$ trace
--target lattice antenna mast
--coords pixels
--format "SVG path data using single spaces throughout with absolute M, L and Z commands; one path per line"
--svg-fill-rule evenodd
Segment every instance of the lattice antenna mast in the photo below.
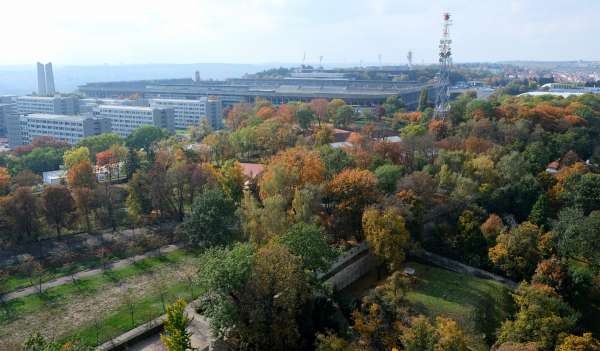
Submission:
M 450 38 L 449 28 L 452 24 L 449 13 L 444 13 L 443 18 L 443 28 L 442 35 L 439 46 L 439 61 L 440 69 L 438 79 L 438 89 L 436 97 L 435 118 L 443 120 L 446 118 L 450 109 L 450 71 L 452 64 L 452 56 L 451 47 L 452 41 Z

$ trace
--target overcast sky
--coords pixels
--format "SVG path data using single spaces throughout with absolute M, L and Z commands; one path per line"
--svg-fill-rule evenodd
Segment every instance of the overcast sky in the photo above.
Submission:
M 70 0 L 4 0 L 2 4 L 0 26 L 0 64 L 27 64 L 37 61 L 52 61 L 58 64 L 179 63 L 216 62 L 233 63 L 299 63 L 305 51 L 308 63 L 317 61 L 322 54 L 325 64 L 342 63 L 377 62 L 377 55 L 381 53 L 384 63 L 405 63 L 407 51 L 413 50 L 415 63 L 436 61 L 437 42 L 441 31 L 441 13 L 450 10 L 455 22 L 451 29 L 455 62 L 492 61 L 521 59 L 534 60 L 600 60 L 600 19 L 600 0 L 271 0 L 110 0 L 92 1 Z

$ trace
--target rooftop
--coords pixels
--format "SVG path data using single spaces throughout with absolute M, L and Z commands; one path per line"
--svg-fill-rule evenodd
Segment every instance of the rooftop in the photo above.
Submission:
M 28 119 L 45 119 L 68 121 L 83 121 L 91 118 L 93 118 L 89 116 L 71 115 L 65 115 L 49 114 L 35 113 L 33 114 L 29 114 L 25 116 Z

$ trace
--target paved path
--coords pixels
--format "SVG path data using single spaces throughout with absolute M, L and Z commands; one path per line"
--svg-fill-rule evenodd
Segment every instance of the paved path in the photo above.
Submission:
M 107 265 L 107 269 L 111 269 L 123 267 L 130 265 L 136 262 L 147 258 L 159 256 L 159 250 L 161 254 L 174 251 L 183 247 L 183 244 L 174 244 L 161 247 L 160 249 L 154 250 L 142 254 L 112 262 Z M 75 279 L 79 279 L 93 276 L 103 272 L 103 268 L 96 268 L 78 272 L 73 276 L 69 275 L 61 277 L 42 283 L 42 291 L 55 287 L 70 283 Z M 2 296 L 3 301 L 9 301 L 27 296 L 39 292 L 39 288 L 37 285 L 25 288 L 8 293 Z

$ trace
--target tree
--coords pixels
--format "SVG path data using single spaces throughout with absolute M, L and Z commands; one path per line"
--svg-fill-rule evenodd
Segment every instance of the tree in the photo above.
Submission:
M 205 187 L 196 200 L 193 206 L 192 213 L 184 223 L 184 231 L 187 237 L 188 242 L 196 246 L 202 244 L 206 245 L 225 244 L 229 243 L 233 238 L 235 234 L 235 207 L 233 201 L 227 197 L 221 189 Z
M 343 128 L 348 126 L 353 120 L 355 116 L 355 111 L 353 107 L 348 105 L 343 105 L 337 109 L 333 119 L 334 126 Z
M 314 271 L 325 271 L 329 266 L 335 257 L 335 253 L 327 243 L 325 235 L 320 227 L 314 224 L 298 223 L 290 228 L 286 233 L 281 236 L 276 238 L 275 242 L 279 243 L 287 247 L 290 253 L 301 258 L 304 268 Z
M 164 129 L 154 126 L 147 125 L 140 127 L 135 130 L 127 137 L 126 142 L 127 147 L 137 149 L 143 149 L 147 151 L 151 150 L 153 145 L 160 140 L 167 138 L 170 135 L 169 132 Z
M 198 283 L 201 289 L 206 292 L 201 306 L 206 316 L 210 319 L 210 324 L 214 335 L 219 338 L 223 338 L 233 332 L 229 327 L 237 325 L 238 314 L 237 310 L 240 303 L 241 293 L 249 277 L 255 250 L 252 245 L 245 243 L 237 243 L 229 248 L 210 248 L 201 256 L 198 274 Z
M 72 194 L 74 201 L 76 207 L 79 213 L 80 217 L 84 219 L 86 230 L 90 234 L 92 231 L 92 227 L 90 219 L 90 216 L 93 210 L 96 206 L 96 199 L 94 191 L 92 189 L 84 187 L 77 187 L 72 190 Z
M 385 164 L 377 168 L 374 173 L 377 178 L 379 188 L 384 192 L 389 194 L 393 193 L 396 189 L 396 185 L 398 181 L 404 173 L 404 167 L 400 165 L 389 164 Z
M 338 174 L 329 182 L 326 197 L 333 206 L 334 210 L 333 215 L 333 226 L 338 230 L 343 232 L 337 234 L 345 237 L 351 233 L 357 233 L 361 225 L 362 212 L 365 207 L 375 202 L 379 195 L 377 187 L 377 183 L 375 175 L 371 172 L 366 170 L 352 169 L 343 171 Z
M 497 236 L 501 234 L 506 228 L 502 220 L 498 215 L 494 214 L 490 214 L 484 223 L 481 224 L 480 229 L 481 233 L 483 234 L 487 241 L 491 243 L 495 243 Z
M 89 163 L 90 157 L 90 152 L 88 148 L 84 146 L 81 146 L 65 151 L 63 158 L 64 164 L 67 169 L 69 169 L 75 165 L 83 161 L 88 161 Z
M 315 118 L 315 115 L 312 110 L 307 107 L 308 106 L 303 106 L 297 110 L 295 116 L 298 123 L 300 127 L 304 130 L 308 129 L 312 123 L 312 122 Z
M 186 304 L 184 300 L 179 299 L 175 302 L 167 307 L 167 316 L 164 325 L 164 332 L 160 337 L 161 341 L 169 351 L 186 351 L 192 349 L 191 344 L 190 334 L 186 329 L 189 323 L 189 318 L 186 316 L 185 311 Z
M 427 88 L 423 88 L 420 93 L 419 99 L 418 106 L 417 110 L 421 112 L 425 111 L 426 108 L 430 106 L 429 103 L 428 89 Z
M 560 334 L 568 332 L 574 327 L 577 320 L 577 315 L 573 309 L 550 287 L 543 285 L 530 285 L 524 282 L 518 288 L 514 297 L 518 309 L 514 318 L 503 322 L 499 331 L 497 344 L 501 344 L 507 342 L 539 342 L 544 349 L 550 349 L 554 347 Z
M 57 236 L 60 235 L 61 228 L 66 225 L 71 217 L 71 214 L 74 210 L 74 202 L 72 197 L 67 188 L 61 185 L 49 185 L 44 190 L 42 194 L 42 208 L 47 219 L 55 227 Z
M 38 220 L 38 205 L 36 199 L 33 195 L 30 188 L 26 187 L 18 187 L 12 196 L 7 199 L 6 206 L 6 214 L 11 217 L 8 219 L 14 224 L 17 234 L 21 236 L 18 241 L 27 241 L 33 239 L 37 231 L 39 223 Z
M 314 113 L 318 121 L 318 126 L 321 127 L 321 121 L 323 121 L 327 116 L 327 112 L 328 102 L 326 99 L 318 98 L 319 99 L 314 99 L 310 101 L 309 106 L 310 108 Z
M 8 194 L 11 178 L 7 168 L 1 167 L 0 168 L 0 195 Z
M 127 158 L 125 162 L 126 174 L 128 179 L 132 179 L 131 178 L 136 171 L 141 167 L 141 162 L 140 157 L 138 153 L 139 152 L 132 148 L 128 148 Z
M 93 136 L 85 137 L 79 140 L 76 146 L 84 147 L 88 148 L 90 154 L 95 160 L 95 155 L 100 152 L 109 149 L 113 145 L 117 144 L 122 145 L 124 140 L 116 134 L 112 133 L 101 133 L 103 134 Z
M 67 173 L 67 181 L 70 187 L 73 188 L 80 187 L 95 188 L 96 184 L 96 176 L 94 170 L 93 170 L 89 160 L 84 160 L 72 165 L 69 169 Z
M 590 173 L 586 173 L 584 174 L 575 174 L 567 178 L 566 182 L 564 184 L 564 197 L 570 206 L 582 208 L 586 214 L 594 210 L 600 210 L 600 174 Z
M 26 169 L 27 170 L 20 171 L 17 175 L 12 178 L 13 182 L 16 187 L 31 187 L 42 183 L 42 177 L 36 174 L 31 171 Z
M 220 170 L 220 182 L 223 189 L 224 193 L 236 203 L 239 203 L 243 195 L 243 190 L 245 179 L 242 168 L 239 162 L 235 161 L 226 161 L 223 165 Z
M 538 198 L 532 208 L 528 220 L 532 223 L 541 226 L 547 225 L 550 214 L 550 202 L 548 196 L 543 192 Z
M 561 343 L 556 347 L 556 351 L 600 351 L 600 341 L 594 338 L 591 333 L 584 333 L 583 336 L 571 335 L 565 337 Z
M 270 244 L 259 249 L 254 258 L 248 280 L 241 293 L 238 325 L 235 325 L 242 345 L 246 344 L 257 350 L 280 350 L 299 349 L 301 344 L 298 317 L 301 308 L 310 296 L 311 290 L 302 267 L 302 262 L 300 258 L 291 254 L 287 248 L 282 245 Z
M 291 203 L 295 188 L 303 187 L 308 184 L 319 184 L 323 182 L 324 178 L 324 168 L 319 154 L 315 151 L 300 147 L 297 147 L 289 149 L 274 156 L 264 170 L 259 181 L 260 192 L 260 196 L 263 200 L 271 196 L 278 194 L 284 198 L 288 204 Z
M 590 266 L 595 272 L 600 272 L 600 211 L 593 211 L 587 216 L 585 216 L 582 209 L 569 207 L 561 210 L 558 215 L 558 219 L 554 224 L 553 228 L 555 248 L 560 256 L 565 257 L 582 262 Z
M 398 209 L 392 208 L 388 208 L 382 211 L 376 208 L 369 208 L 363 213 L 362 220 L 362 226 L 365 238 L 369 242 L 371 251 L 382 261 L 386 263 L 391 271 L 399 269 L 405 258 L 405 251 L 408 247 L 410 242 L 410 235 L 405 226 L 405 222 Z
M 538 243 L 540 238 L 540 230 L 536 225 L 529 222 L 524 222 L 517 227 L 507 232 L 504 232 L 496 238 L 497 244 L 493 247 L 489 249 L 489 257 L 492 262 L 499 267 L 510 276 L 518 279 L 531 276 L 535 269 L 540 257 L 540 252 L 538 247 Z

